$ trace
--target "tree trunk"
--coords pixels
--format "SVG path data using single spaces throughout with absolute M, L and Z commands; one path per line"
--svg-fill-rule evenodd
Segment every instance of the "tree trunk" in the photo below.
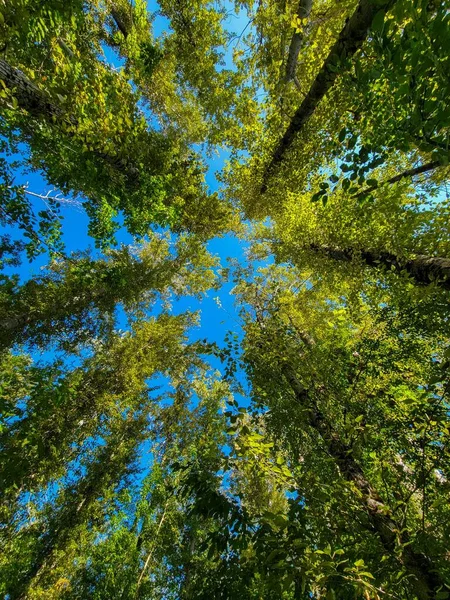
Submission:
M 8 88 L 13 91 L 19 106 L 30 114 L 35 117 L 45 117 L 48 121 L 54 117 L 58 120 L 64 119 L 71 123 L 75 122 L 66 116 L 62 108 L 54 104 L 50 96 L 40 89 L 33 83 L 19 70 L 13 67 L 6 61 L 0 58 L 0 77 Z
M 122 7 L 117 6 L 114 1 L 110 0 L 108 3 L 110 7 L 110 13 L 117 27 L 126 40 L 130 32 L 130 24 L 125 21 L 129 21 L 128 15 L 125 15 L 123 10 L 119 9 Z M 131 10 L 131 6 L 129 6 L 130 12 Z
M 333 86 L 338 75 L 338 64 L 342 57 L 351 57 L 357 52 L 366 38 L 375 15 L 381 10 L 388 11 L 397 0 L 382 0 L 377 2 L 373 0 L 360 0 L 357 8 L 342 30 L 337 40 L 331 49 L 308 93 L 292 118 L 290 123 L 283 136 L 274 151 L 271 159 L 263 175 L 263 181 L 260 192 L 264 193 L 267 189 L 268 181 L 275 169 L 282 161 L 297 135 L 308 121 L 325 95 Z M 349 67 L 342 67 L 342 72 Z
M 385 549 L 391 554 L 398 545 L 402 546 L 401 551 L 401 563 L 416 580 L 415 591 L 420 600 L 431 600 L 444 583 L 430 559 L 421 553 L 416 552 L 411 546 L 409 537 L 406 532 L 400 533 L 401 528 L 395 520 L 389 507 L 385 505 L 377 491 L 365 477 L 363 470 L 352 455 L 352 448 L 343 443 L 326 419 L 306 389 L 297 378 L 295 373 L 290 365 L 286 364 L 282 368 L 282 372 L 293 392 L 296 400 L 306 411 L 309 426 L 320 435 L 329 453 L 335 460 L 343 477 L 357 488 L 360 493 L 360 502 L 370 521 L 373 528 L 378 534 Z
M 37 550 L 35 558 L 29 569 L 18 578 L 15 589 L 9 590 L 7 595 L 10 600 L 27 600 L 28 592 L 33 580 L 39 580 L 44 570 L 49 569 L 49 562 L 53 560 L 56 549 L 63 548 L 77 526 L 84 522 L 86 515 L 97 498 L 102 495 L 105 489 L 114 489 L 114 485 L 120 478 L 132 460 L 136 447 L 145 437 L 145 429 L 148 410 L 135 417 L 129 416 L 122 422 L 119 436 L 109 440 L 94 462 L 90 466 L 86 475 L 76 482 L 72 489 L 73 497 L 67 502 L 49 518 L 47 531 L 42 535 L 42 546 Z
M 291 39 L 286 67 L 285 83 L 288 83 L 295 78 L 298 56 L 302 46 L 304 38 L 303 32 L 295 32 Z M 310 14 L 312 6 L 312 0 L 300 0 L 297 12 L 298 17 L 302 19 L 307 19 Z
M 335 260 L 341 261 L 350 262 L 354 259 L 360 259 L 367 265 L 373 267 L 384 267 L 389 270 L 394 270 L 400 273 L 404 271 L 408 273 L 415 282 L 420 285 L 427 285 L 434 283 L 440 287 L 446 289 L 450 289 L 450 259 L 446 258 L 420 255 L 413 259 L 402 259 L 388 252 L 381 252 L 366 250 L 359 250 L 352 248 L 346 248 L 342 249 L 335 247 L 323 245 L 312 244 L 308 247 L 315 252 L 320 253 Z
M 128 30 L 123 21 L 118 11 L 113 8 L 111 10 L 111 15 L 113 18 L 119 30 L 126 39 L 128 36 Z

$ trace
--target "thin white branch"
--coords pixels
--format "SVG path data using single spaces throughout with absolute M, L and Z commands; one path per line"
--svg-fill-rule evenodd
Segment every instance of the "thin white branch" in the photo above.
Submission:
M 69 206 L 80 212 L 83 212 L 82 205 L 80 201 L 73 199 L 63 197 L 60 192 L 54 193 L 57 191 L 54 189 L 50 189 L 47 193 L 43 194 L 39 194 L 35 192 L 30 191 L 26 185 L 22 186 L 24 193 L 30 196 L 35 197 L 43 201 L 46 205 L 49 210 L 52 208 L 46 202 L 51 201 L 57 202 L 64 205 Z

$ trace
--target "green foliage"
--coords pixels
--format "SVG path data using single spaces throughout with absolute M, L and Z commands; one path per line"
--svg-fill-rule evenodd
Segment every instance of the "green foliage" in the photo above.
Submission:
M 0 226 L 10 230 L 0 235 L 0 436 L 1 462 L 0 595 L 11 600 L 194 600 L 295 600 L 300 599 L 425 600 L 450 598 L 449 418 L 450 360 L 449 317 L 450 253 L 448 181 L 449 112 L 449 3 L 426 0 L 373 1 L 369 0 L 259 1 L 160 0 L 153 14 L 144 0 L 0 0 Z M 222 346 L 198 331 L 201 314 L 185 310 L 187 298 L 201 300 L 232 278 L 236 310 Z M 98 250 L 65 255 L 61 203 L 79 202 L 89 218 L 89 233 Z M 246 255 L 226 268 L 206 249 L 208 239 L 230 230 L 239 233 Z M 223 189 L 210 191 L 205 181 L 207 159 L 225 147 L 231 158 L 218 176 Z M 56 193 L 41 196 L 17 182 L 38 170 Z M 116 247 L 115 236 L 122 226 L 134 242 Z M 156 38 L 152 22 L 161 17 L 168 20 L 168 29 Z M 25 255 L 34 272 L 27 280 L 19 268 Z M 234 8 L 240 32 L 231 32 L 230 11 Z M 345 52 L 330 51 L 340 39 Z M 49 262 L 37 272 L 36 257 Z
M 217 262 L 195 237 L 181 237 L 173 244 L 167 237 L 154 235 L 137 250 L 125 245 L 117 250 L 110 250 L 104 259 L 95 260 L 88 255 L 80 255 L 52 262 L 44 273 L 20 286 L 11 281 L 0 296 L 3 317 L 0 322 L 0 347 L 7 348 L 18 342 L 26 343 L 43 348 L 55 339 L 63 349 L 75 351 L 90 340 L 97 342 L 113 330 L 116 320 L 115 312 L 119 304 L 124 308 L 130 318 L 153 306 L 161 298 L 169 301 L 171 296 L 179 297 L 184 294 L 200 295 L 215 284 L 216 276 L 213 270 Z
M 50 197 L 46 200 L 47 210 L 35 211 L 27 195 L 26 189 L 22 186 L 14 184 L 13 164 L 9 163 L 3 156 L 0 160 L 0 176 L 2 181 L 0 185 L 0 223 L 3 227 L 18 228 L 24 239 L 16 242 L 9 248 L 9 252 L 13 251 L 14 245 L 21 252 L 25 251 L 27 257 L 30 261 L 47 250 L 52 258 L 62 253 L 64 249 L 61 239 L 61 224 L 59 214 L 59 202 Z M 9 155 L 7 143 L 3 141 L 0 145 L 1 151 Z

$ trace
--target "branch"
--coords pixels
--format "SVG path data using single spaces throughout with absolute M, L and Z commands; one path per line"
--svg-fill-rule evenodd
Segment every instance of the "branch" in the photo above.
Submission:
M 158 537 L 161 527 L 165 519 L 167 509 L 168 501 L 165 506 L 164 511 L 160 520 L 156 533 L 154 537 L 154 542 L 155 542 L 150 551 L 147 558 L 143 568 L 141 572 L 137 582 L 135 595 L 138 596 L 138 592 L 141 584 L 141 582 L 147 569 L 154 552 L 156 545 L 156 541 Z
M 375 15 L 381 10 L 387 11 L 397 0 L 384 0 L 377 2 L 373 0 L 360 0 L 357 8 L 342 30 L 337 40 L 331 49 L 307 95 L 296 112 L 284 134 L 274 151 L 271 159 L 263 175 L 263 182 L 260 190 L 263 194 L 267 189 L 268 181 L 276 168 L 282 161 L 286 153 L 290 148 L 295 138 L 312 116 L 318 105 L 328 91 L 332 88 L 339 73 L 338 66 L 342 57 L 352 57 L 361 46 L 366 38 Z M 341 68 L 341 73 L 349 69 L 350 64 Z
M 62 50 L 64 51 L 69 58 L 73 59 L 74 57 L 74 53 L 62 38 L 58 38 L 57 41 Z
M 42 200 L 47 206 L 51 211 L 51 208 L 47 205 L 47 201 L 57 202 L 63 204 L 74 207 L 76 210 L 81 211 L 82 207 L 82 203 L 76 200 L 62 197 L 60 192 L 53 196 L 51 194 L 57 190 L 54 189 L 50 190 L 45 194 L 40 194 L 30 191 L 26 186 L 22 186 L 23 192 L 28 195 L 35 197 Z
M 303 44 L 304 37 L 303 32 L 295 32 L 291 39 L 286 67 L 285 80 L 285 84 L 295 79 L 298 56 Z M 310 14 L 313 0 L 300 0 L 297 12 L 297 16 L 301 19 L 307 19 Z
M 359 198 L 373 191 L 379 187 L 384 185 L 391 184 L 398 182 L 405 178 L 411 177 L 431 171 L 443 165 L 438 161 L 432 161 L 418 167 L 407 170 L 387 180 L 375 185 L 370 186 L 366 188 L 354 196 L 355 198 Z
M 124 37 L 125 39 L 129 36 L 129 31 L 127 26 L 122 18 L 122 17 L 119 11 L 112 5 L 110 10 L 111 16 L 113 19 L 117 27 Z

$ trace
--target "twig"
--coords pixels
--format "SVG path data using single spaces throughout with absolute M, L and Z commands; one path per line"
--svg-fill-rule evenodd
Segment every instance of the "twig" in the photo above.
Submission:
M 165 506 L 164 511 L 160 520 L 156 533 L 154 537 L 154 544 L 151 549 L 147 557 L 146 561 L 138 579 L 135 596 L 137 597 L 139 587 L 140 589 L 141 582 L 147 569 L 154 552 L 156 546 L 156 542 L 159 532 L 164 521 L 167 509 L 168 501 Z

